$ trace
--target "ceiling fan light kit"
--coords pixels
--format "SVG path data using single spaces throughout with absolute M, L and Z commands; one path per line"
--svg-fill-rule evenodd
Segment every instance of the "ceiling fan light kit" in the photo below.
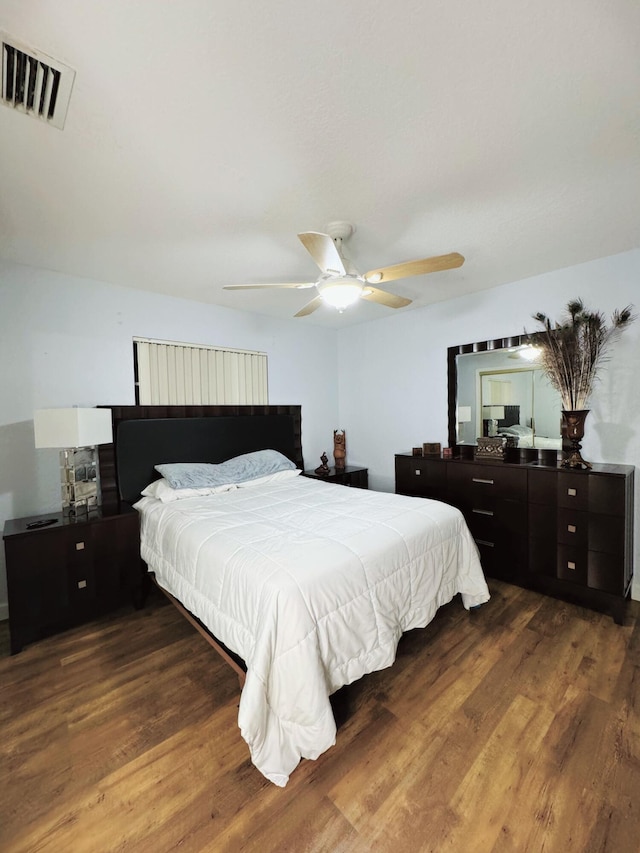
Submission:
M 410 305 L 412 300 L 368 285 L 455 268 L 463 265 L 464 257 L 458 253 L 454 253 L 406 262 L 370 271 L 363 276 L 359 274 L 349 259 L 343 253 L 343 244 L 355 231 L 355 227 L 349 223 L 340 221 L 329 223 L 326 234 L 319 232 L 304 232 L 297 235 L 322 272 L 320 278 L 316 282 L 304 283 L 238 285 L 227 285 L 223 289 L 237 289 L 289 288 L 296 289 L 315 287 L 318 295 L 296 313 L 295 317 L 307 316 L 321 306 L 323 302 L 337 309 L 340 313 L 361 298 L 396 309 Z
M 364 287 L 364 281 L 354 276 L 346 276 L 335 279 L 333 277 L 317 283 L 316 287 L 323 301 L 329 305 L 335 308 L 341 313 L 348 307 L 358 301 L 362 294 Z

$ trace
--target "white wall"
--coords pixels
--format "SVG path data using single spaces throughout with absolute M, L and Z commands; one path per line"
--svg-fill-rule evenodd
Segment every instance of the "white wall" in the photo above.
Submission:
M 37 408 L 134 403 L 133 335 L 266 351 L 269 363 L 269 403 L 302 405 L 303 450 L 307 467 L 316 467 L 323 449 L 332 450 L 333 429 L 338 426 L 337 357 L 336 332 L 296 321 L 276 320 L 259 315 L 109 285 L 0 261 L 0 498 L 0 530 L 6 519 L 48 512 L 60 508 L 58 451 L 34 449 L 33 414 Z M 0 619 L 7 618 L 7 603 L 4 550 L 0 548 Z
M 539 310 L 556 319 L 570 298 L 581 297 L 589 308 L 607 313 L 635 302 L 640 314 L 640 249 L 408 312 L 393 314 L 381 320 L 343 330 L 339 332 L 340 422 L 347 432 L 347 462 L 369 466 L 370 486 L 383 491 L 394 491 L 394 454 L 429 441 L 447 444 L 447 347 L 454 345 L 519 334 L 540 328 L 530 317 Z M 640 319 L 630 326 L 612 348 L 610 362 L 605 366 L 592 398 L 582 455 L 590 461 L 640 465 Z M 640 525 L 635 526 L 635 557 L 636 573 L 633 597 L 640 600 Z M 640 471 L 636 473 L 636 507 L 640 507 Z

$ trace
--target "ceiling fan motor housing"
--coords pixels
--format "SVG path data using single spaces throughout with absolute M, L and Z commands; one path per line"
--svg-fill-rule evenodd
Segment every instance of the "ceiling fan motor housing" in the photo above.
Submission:
M 355 226 L 345 221 L 335 221 L 337 222 L 332 222 L 327 225 L 327 234 L 335 241 L 343 241 L 349 239 L 355 232 Z

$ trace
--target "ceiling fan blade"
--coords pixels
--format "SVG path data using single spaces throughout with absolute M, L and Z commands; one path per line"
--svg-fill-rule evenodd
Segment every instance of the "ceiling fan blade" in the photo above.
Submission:
M 322 303 L 322 298 L 318 295 L 304 306 L 304 307 L 293 316 L 300 317 L 308 315 L 314 312 Z
M 346 270 L 343 261 L 333 240 L 329 235 L 317 232 L 304 232 L 297 235 L 323 273 L 328 273 L 338 275 L 346 275 Z
M 303 289 L 310 288 L 315 286 L 315 282 L 309 283 L 283 283 L 261 284 L 249 284 L 229 285 L 223 286 L 223 289 L 235 290 L 248 289 L 279 288 L 286 288 Z
M 464 262 L 464 257 L 457 252 L 444 255 L 411 261 L 372 270 L 364 275 L 365 281 L 374 283 L 385 282 L 460 267 Z
M 405 306 L 411 304 L 412 300 L 398 295 L 392 294 L 386 291 L 375 288 L 367 284 L 363 290 L 361 298 L 381 304 L 391 308 L 400 308 Z

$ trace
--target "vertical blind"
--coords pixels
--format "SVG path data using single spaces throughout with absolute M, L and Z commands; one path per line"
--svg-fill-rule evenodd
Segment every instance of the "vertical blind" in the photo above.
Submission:
M 512 383 L 509 381 L 488 379 L 489 393 L 489 398 L 487 402 L 490 405 L 510 404 L 512 400 Z
M 140 405 L 264 405 L 268 404 L 267 361 L 266 353 L 138 338 L 134 338 L 134 352 L 136 371 L 136 402 Z

